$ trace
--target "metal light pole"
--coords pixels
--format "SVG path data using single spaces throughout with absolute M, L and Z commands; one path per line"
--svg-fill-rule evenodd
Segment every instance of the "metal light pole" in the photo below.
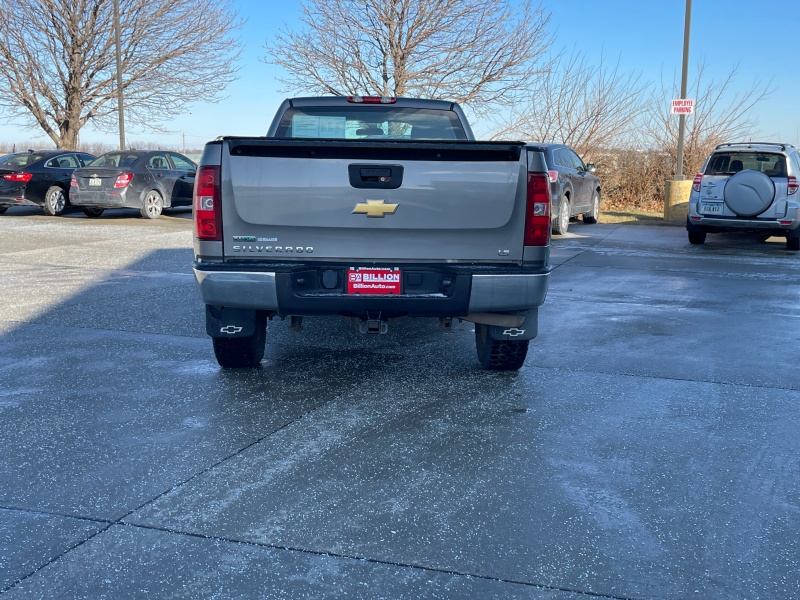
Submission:
M 687 89 L 687 80 L 691 14 L 692 0 L 686 0 L 684 38 L 681 89 L 680 99 L 686 99 Z M 684 137 L 686 114 L 679 114 L 679 127 L 677 157 L 676 180 L 683 180 L 683 153 Z
M 114 0 L 114 28 L 116 48 L 116 73 L 117 89 L 118 109 L 119 131 L 120 142 L 119 149 L 124 151 L 125 147 L 124 114 L 123 101 L 121 56 L 120 33 L 119 0 Z

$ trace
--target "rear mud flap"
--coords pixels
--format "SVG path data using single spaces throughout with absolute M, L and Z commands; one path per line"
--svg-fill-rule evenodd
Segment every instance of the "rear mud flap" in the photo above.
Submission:
M 256 331 L 257 315 L 257 311 L 251 309 L 229 308 L 206 305 L 206 331 L 209 336 L 215 338 L 232 338 L 249 337 L 254 335 Z
M 488 337 L 493 340 L 516 341 L 530 340 L 536 337 L 538 333 L 538 307 L 524 311 L 514 313 L 524 317 L 524 321 L 519 325 L 514 327 L 494 326 L 488 326 Z

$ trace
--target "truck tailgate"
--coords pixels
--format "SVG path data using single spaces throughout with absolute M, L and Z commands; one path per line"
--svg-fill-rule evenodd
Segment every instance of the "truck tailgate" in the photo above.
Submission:
M 369 260 L 508 263 L 522 260 L 527 181 L 524 144 L 513 142 L 429 142 L 281 140 L 264 138 L 226 138 L 222 154 L 223 196 L 230 199 L 223 207 L 224 224 L 223 241 L 225 258 L 263 260 L 268 258 L 314 260 Z

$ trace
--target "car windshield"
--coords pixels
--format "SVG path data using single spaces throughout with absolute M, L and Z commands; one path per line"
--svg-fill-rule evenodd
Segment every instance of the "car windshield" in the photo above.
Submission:
M 127 153 L 123 152 L 116 152 L 106 154 L 97 158 L 88 164 L 87 166 L 94 167 L 127 167 L 132 165 L 136 161 L 139 156 L 138 154 Z
M 772 177 L 785 177 L 787 174 L 785 157 L 781 154 L 751 151 L 749 152 L 731 152 L 715 153 L 706 165 L 705 175 L 731 175 L 743 170 L 754 170 L 762 172 Z
M 24 153 L 13 154 L 0 158 L 0 168 L 18 168 L 27 166 L 45 157 L 45 154 L 35 152 L 31 153 L 26 152 Z
M 276 137 L 283 138 L 339 139 L 391 139 L 466 140 L 466 134 L 456 114 L 450 111 L 427 109 L 401 108 L 390 106 L 376 106 L 367 108 L 361 107 L 313 107 L 291 108 L 286 111 L 276 132 Z

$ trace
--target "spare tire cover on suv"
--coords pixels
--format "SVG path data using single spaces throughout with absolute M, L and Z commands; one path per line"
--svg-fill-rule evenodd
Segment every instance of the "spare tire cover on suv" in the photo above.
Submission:
M 724 190 L 724 203 L 736 214 L 743 217 L 752 217 L 762 213 L 770 206 L 775 195 L 775 186 L 770 177 L 760 171 L 752 170 L 744 170 L 731 176 L 726 182 Z

